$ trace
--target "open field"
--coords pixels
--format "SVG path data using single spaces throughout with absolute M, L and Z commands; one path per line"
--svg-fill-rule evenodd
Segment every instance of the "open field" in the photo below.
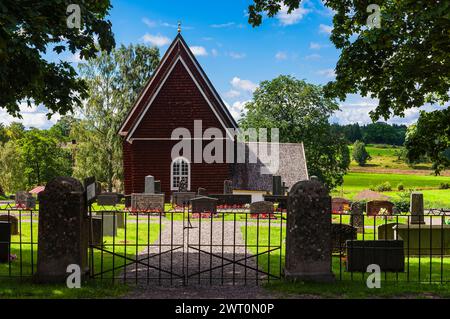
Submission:
M 390 183 L 392 187 L 392 191 L 382 193 L 393 198 L 400 198 L 401 192 L 397 191 L 397 185 L 401 183 L 406 191 L 413 190 L 420 191 L 424 193 L 425 206 L 428 208 L 450 208 L 450 189 L 439 189 L 440 183 L 450 183 L 450 177 L 444 176 L 432 176 L 401 174 L 388 174 L 353 172 L 349 172 L 344 178 L 344 182 L 343 186 L 339 187 L 332 192 L 332 196 L 338 196 L 351 199 L 358 193 L 363 190 L 368 189 L 373 186 L 386 182 Z

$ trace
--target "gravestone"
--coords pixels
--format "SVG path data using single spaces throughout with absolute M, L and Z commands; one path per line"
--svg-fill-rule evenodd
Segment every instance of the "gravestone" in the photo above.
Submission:
M 346 270 L 350 272 L 366 272 L 369 265 L 374 264 L 379 265 L 382 272 L 404 272 L 405 260 L 403 242 L 402 240 L 351 240 L 346 242 L 347 250 L 347 255 Z
M 172 197 L 172 204 L 174 204 L 178 206 L 188 205 L 191 199 L 195 198 L 196 197 L 196 193 L 194 192 L 173 192 Z
M 279 195 L 284 195 L 282 187 L 282 183 L 281 176 L 272 176 L 272 195 L 278 196 Z
M 154 188 L 155 194 L 160 194 L 161 192 L 161 182 L 162 181 L 158 180 L 154 182 Z
M 10 253 L 11 235 L 11 226 L 10 222 L 0 221 L 0 263 L 5 263 L 9 262 Z
M 155 187 L 154 182 L 155 180 L 153 176 L 149 175 L 145 177 L 145 188 L 144 193 L 149 194 L 154 194 L 155 192 Z
M 114 206 L 118 204 L 119 202 L 119 195 L 116 193 L 101 193 L 101 194 L 97 196 L 97 204 L 101 206 Z
M 310 180 L 297 182 L 291 189 L 289 193 L 288 206 L 288 213 L 286 235 L 286 248 L 285 277 L 290 280 L 332 282 L 334 278 L 331 268 L 331 198 L 326 187 L 316 180 Z
M 64 283 L 68 274 L 66 271 L 68 266 L 72 264 L 80 265 L 81 270 L 81 275 L 84 277 L 88 272 L 87 261 L 87 257 L 89 234 L 89 220 L 87 214 L 87 209 L 86 198 L 82 184 L 76 179 L 69 177 L 58 177 L 47 183 L 45 190 L 39 194 L 39 219 L 38 242 L 37 269 L 35 276 L 35 281 L 46 283 Z
M 118 226 L 117 219 L 113 214 L 98 214 L 100 215 L 95 215 L 102 219 L 102 235 L 105 236 L 117 236 L 117 230 Z
M 132 199 L 131 201 L 132 197 L 131 195 L 125 195 L 125 207 L 127 208 L 131 207 Z
M 261 219 L 270 218 L 275 218 L 274 213 L 274 205 L 272 202 L 268 201 L 257 201 L 259 202 L 254 202 L 250 204 L 250 214 L 251 218 L 263 218 Z
M 184 177 L 180 179 L 178 187 L 178 192 L 187 192 L 188 190 L 188 182 L 186 178 Z
M 378 237 L 379 240 L 392 240 L 396 239 L 395 237 L 395 233 L 394 226 L 398 225 L 398 223 L 384 223 L 386 224 L 379 225 L 377 229 Z
M 425 224 L 424 217 L 424 202 L 423 193 L 413 192 L 412 191 L 410 198 L 410 208 L 411 218 L 410 223 L 413 224 Z
M 205 196 L 207 197 L 208 195 L 207 190 L 204 188 L 200 187 L 199 189 L 198 187 L 197 196 Z
M 193 218 L 200 217 L 211 217 L 217 214 L 217 199 L 209 197 L 203 196 L 198 196 L 190 201 L 192 206 L 191 210 Z
M 450 256 L 450 225 L 432 225 L 410 224 L 406 225 L 400 224 L 393 227 L 396 233 L 397 238 L 404 241 L 404 245 L 405 255 L 412 256 L 421 256 L 425 257 L 434 256 Z
M 6 222 L 10 223 L 11 229 L 11 235 L 19 235 L 18 219 L 16 216 L 10 215 L 0 215 L 0 222 Z
M 362 204 L 358 202 L 353 202 L 350 209 L 350 225 L 357 228 L 359 230 L 363 228 L 364 226 L 364 209 Z
M 36 200 L 33 196 L 33 195 L 25 191 L 20 191 L 16 193 L 15 199 L 15 203 L 19 208 L 28 209 L 35 209 L 36 204 Z
M 345 245 L 348 240 L 353 240 L 357 239 L 357 228 L 350 225 L 344 224 L 331 224 L 331 236 L 332 252 L 343 252 L 345 249 Z
M 103 235 L 102 220 L 101 216 L 92 216 L 91 223 L 91 229 L 92 233 L 91 234 L 91 245 L 100 246 L 102 246 L 103 242 Z
M 125 228 L 125 212 L 121 211 L 105 211 L 101 213 L 97 213 L 96 216 L 100 216 L 101 218 L 102 214 L 104 216 L 108 215 L 109 216 L 113 216 L 117 225 L 117 228 Z
M 133 193 L 131 196 L 131 209 L 133 212 L 154 213 L 164 213 L 164 194 L 155 194 Z
M 224 183 L 224 187 L 223 194 L 224 194 L 228 195 L 233 194 L 233 190 L 232 181 L 230 180 L 225 180 Z
M 392 215 L 394 212 L 394 205 L 393 203 L 388 201 L 374 200 L 375 201 L 371 201 L 367 202 L 366 207 L 366 211 L 368 216 L 374 216 L 379 215 L 381 210 L 386 210 L 387 214 L 388 215 Z
M 350 202 L 348 199 L 342 198 L 332 198 L 332 213 L 335 214 L 342 214 L 350 210 Z

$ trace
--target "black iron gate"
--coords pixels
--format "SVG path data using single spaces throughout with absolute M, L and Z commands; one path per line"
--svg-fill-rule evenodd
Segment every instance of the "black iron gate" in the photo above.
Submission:
M 192 214 L 186 208 L 180 207 L 163 212 L 122 210 L 106 207 L 91 206 L 89 210 L 90 219 L 89 254 L 90 271 L 91 278 L 119 282 L 153 285 L 217 285 L 258 284 L 280 279 L 283 259 L 285 213 L 280 212 L 267 215 L 252 215 L 245 209 L 233 209 L 221 210 L 217 213 Z

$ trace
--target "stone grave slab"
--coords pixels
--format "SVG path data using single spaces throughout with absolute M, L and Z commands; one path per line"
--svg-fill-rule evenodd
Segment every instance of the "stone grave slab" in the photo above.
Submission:
M 410 256 L 450 256 L 450 225 L 427 225 L 415 224 L 406 225 L 400 224 L 393 227 L 399 240 L 400 239 L 404 241 L 405 251 L 405 255 Z
M 268 201 L 258 201 L 260 202 L 255 202 L 250 204 L 250 216 L 251 218 L 260 219 L 276 219 L 275 215 L 274 214 L 274 206 L 272 202 Z
M 11 227 L 11 235 L 19 235 L 18 219 L 16 216 L 12 215 L 0 215 L 0 222 L 9 222 Z
M 176 205 L 177 206 L 189 205 L 190 200 L 196 197 L 196 193 L 194 192 L 173 192 L 172 195 L 172 204 Z
M 137 213 L 164 213 L 164 194 L 152 194 L 136 193 L 131 194 L 131 208 L 132 212 Z
M 388 215 L 393 215 L 394 209 L 394 205 L 392 202 L 388 201 L 374 200 L 375 201 L 371 201 L 367 202 L 366 207 L 366 211 L 368 216 L 374 216 L 379 215 L 381 210 L 386 210 Z
M 191 207 L 192 217 L 195 218 L 209 218 L 217 216 L 217 200 L 218 199 L 204 196 L 198 196 L 198 197 L 191 199 Z

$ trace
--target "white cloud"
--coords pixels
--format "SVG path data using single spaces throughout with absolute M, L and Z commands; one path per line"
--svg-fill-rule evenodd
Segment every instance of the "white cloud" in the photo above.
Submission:
M 231 58 L 236 59 L 241 59 L 246 57 L 246 55 L 247 54 L 243 53 L 230 52 L 229 55 Z
M 190 49 L 195 56 L 207 56 L 208 54 L 207 50 L 204 47 L 200 46 L 191 46 Z
M 320 44 L 316 42 L 310 42 L 310 44 L 309 48 L 314 50 L 318 50 L 322 48 L 326 47 L 326 45 Z
M 143 36 L 142 40 L 147 43 L 160 47 L 166 45 L 170 43 L 170 39 L 167 37 L 160 35 L 152 35 L 147 33 Z
M 317 54 L 313 54 L 305 56 L 305 59 L 308 60 L 319 60 L 321 57 L 321 55 Z
M 254 92 L 258 86 L 258 85 L 254 83 L 249 80 L 243 80 L 238 77 L 234 77 L 230 82 L 233 87 L 237 89 L 249 92 Z
M 327 78 L 334 78 L 336 76 L 335 71 L 334 69 L 322 69 L 324 70 L 320 70 L 316 73 L 323 76 Z
M 328 34 L 330 35 L 333 29 L 333 27 L 331 26 L 326 25 L 322 24 L 320 24 L 319 27 L 319 33 L 323 33 Z
M 231 27 L 235 25 L 235 22 L 227 22 L 229 23 L 215 24 L 210 25 L 210 27 L 215 28 L 224 28 Z
M 157 23 L 156 22 L 144 17 L 142 20 L 142 22 L 148 26 L 149 27 L 155 27 Z
M 277 52 L 275 56 L 276 59 L 279 60 L 286 60 L 287 58 L 287 54 L 284 52 Z
M 219 54 L 218 50 L 216 49 L 212 49 L 211 52 L 214 57 L 218 56 Z
M 229 91 L 224 94 L 225 97 L 230 98 L 235 98 L 240 96 L 241 94 L 241 92 L 232 89 L 232 90 Z
M 279 20 L 281 25 L 286 26 L 296 24 L 308 13 L 311 11 L 303 7 L 301 7 L 292 11 L 288 14 L 288 8 L 286 5 L 282 5 L 277 17 Z
M 73 63 L 79 63 L 84 61 L 80 56 L 80 52 L 77 52 L 73 54 L 67 59 L 68 62 Z
M 251 101 L 249 100 L 245 101 L 238 101 L 234 102 L 231 106 L 229 103 L 225 102 L 225 104 L 233 117 L 237 120 L 241 117 L 241 113 L 244 109 L 245 104 L 246 104 Z

